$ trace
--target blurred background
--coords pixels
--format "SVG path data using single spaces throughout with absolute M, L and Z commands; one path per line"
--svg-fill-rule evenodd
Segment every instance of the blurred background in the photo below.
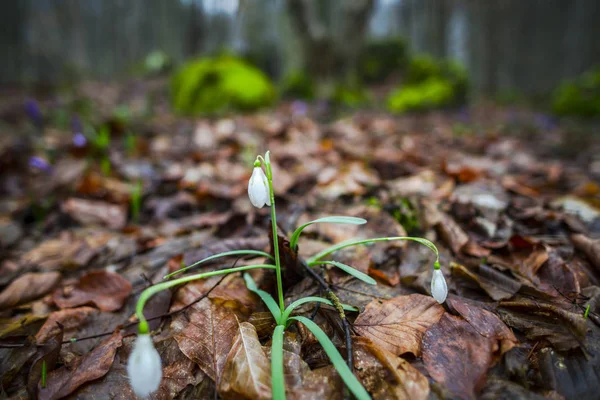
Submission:
M 0 66 L 0 83 L 4 89 L 25 88 L 29 90 L 78 84 L 83 80 L 105 80 L 178 75 L 192 93 L 180 94 L 178 82 L 171 82 L 171 98 L 176 110 L 188 113 L 209 113 L 223 109 L 255 109 L 271 103 L 276 99 L 295 98 L 307 100 L 324 99 L 346 106 L 369 106 L 385 108 L 396 113 L 463 104 L 483 98 L 511 104 L 531 104 L 560 115 L 594 116 L 600 114 L 600 70 L 594 68 L 600 61 L 600 4 L 595 0 L 349 0 L 345 1 L 295 0 L 23 0 L 2 3 L 0 7 L 2 62 Z M 218 85 L 209 77 L 236 73 L 234 86 L 253 93 L 242 96 L 222 93 L 213 87 L 211 97 L 220 97 L 219 104 L 207 104 L 201 87 Z

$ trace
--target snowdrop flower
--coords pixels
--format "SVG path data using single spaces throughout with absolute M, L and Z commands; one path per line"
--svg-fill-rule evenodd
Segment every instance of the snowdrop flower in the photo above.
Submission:
M 134 344 L 133 350 L 128 360 L 127 370 L 131 386 L 137 396 L 145 398 L 153 392 L 157 390 L 160 384 L 162 376 L 162 368 L 160 355 L 155 348 L 151 337 L 147 334 L 139 334 Z
M 262 208 L 265 204 L 269 207 L 271 205 L 270 198 L 269 187 L 266 175 L 265 174 L 261 167 L 255 164 L 253 172 L 248 185 L 248 194 L 251 202 L 254 206 L 258 208 Z
M 439 269 L 434 269 L 431 284 L 431 293 L 434 298 L 438 303 L 443 304 L 446 299 L 448 291 L 446 282 L 441 270 Z

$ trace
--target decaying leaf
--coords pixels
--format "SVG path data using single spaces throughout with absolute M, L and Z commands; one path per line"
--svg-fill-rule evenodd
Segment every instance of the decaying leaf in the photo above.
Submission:
M 247 322 L 243 322 L 239 324 L 238 334 L 227 357 L 223 370 L 222 378 L 219 385 L 219 394 L 225 399 L 241 398 L 254 399 L 271 399 L 271 387 L 270 363 L 264 352 L 260 343 L 255 329 L 253 325 Z
M 397 355 L 401 355 L 408 352 L 418 356 L 421 352 L 421 345 L 423 334 L 438 321 L 444 312 L 444 308 L 431 297 L 418 294 L 413 294 L 406 296 L 401 296 L 385 301 L 374 300 L 367 305 L 365 311 L 359 315 L 354 324 L 358 333 L 370 339 L 377 345 Z
M 356 372 L 363 385 L 374 399 L 421 400 L 427 399 L 430 391 L 428 379 L 405 360 L 374 344 L 367 338 L 356 337 L 353 342 L 354 362 Z
M 62 210 L 80 223 L 86 225 L 100 225 L 105 226 L 111 229 L 121 229 L 126 225 L 127 219 L 127 206 L 112 204 L 101 201 L 95 201 L 75 198 L 71 198 L 62 203 Z
M 35 397 L 37 393 L 39 383 L 43 373 L 43 369 L 45 368 L 47 372 L 53 371 L 56 367 L 63 341 L 63 328 L 57 323 L 58 332 L 48 339 L 44 345 L 39 347 L 38 351 L 29 371 L 27 382 L 27 391 L 31 397 Z
M 219 383 L 227 357 L 238 332 L 238 322 L 233 308 L 238 303 L 225 304 L 205 298 L 176 316 L 171 326 L 175 333 L 175 338 L 182 352 L 199 366 L 201 370 L 217 383 Z M 179 299 L 181 295 L 181 290 L 176 294 Z
M 576 248 L 584 253 L 596 269 L 600 271 L 600 240 L 593 240 L 581 234 L 576 234 L 571 236 L 571 240 Z
M 36 342 L 39 344 L 45 343 L 49 338 L 56 335 L 60 331 L 59 324 L 67 331 L 76 329 L 87 321 L 90 317 L 99 312 L 95 309 L 90 307 L 77 307 L 79 308 L 68 309 L 52 312 L 44 324 L 40 329 L 36 335 Z
M 74 361 L 73 365 L 64 366 L 49 373 L 47 377 L 47 384 L 46 388 L 42 388 L 38 384 L 39 400 L 51 400 L 63 398 L 73 392 L 82 385 L 99 378 L 105 375 L 109 370 L 112 364 L 117 350 L 122 344 L 122 338 L 121 333 L 117 332 L 89 353 Z
M 426 332 L 423 341 L 423 360 L 427 371 L 434 380 L 448 389 L 456 398 L 465 399 L 475 399 L 478 391 L 483 387 L 487 370 L 492 361 L 492 340 L 481 335 L 465 320 L 445 313 L 438 322 Z
M 479 266 L 476 273 L 462 265 L 453 262 L 450 263 L 452 275 L 474 283 L 482 289 L 494 300 L 502 300 L 509 299 L 517 293 L 521 287 L 520 283 L 514 279 L 493 268 L 483 264 Z
M 57 291 L 53 296 L 53 300 L 58 307 L 63 308 L 75 307 L 88 304 L 93 304 L 103 311 L 115 311 L 121 308 L 131 292 L 132 288 L 131 284 L 117 273 L 109 272 L 105 270 L 90 272 L 81 277 L 79 281 L 72 290 L 68 291 L 65 289 Z
M 500 319 L 500 318 L 491 312 L 477 307 L 473 305 L 451 297 L 448 301 L 449 306 L 457 312 L 481 335 L 489 339 L 493 342 L 493 351 L 498 352 L 500 356 L 518 344 L 517 339 L 511 331 Z
M 11 308 L 18 305 L 23 304 L 43 296 L 49 292 L 57 285 L 61 278 L 61 274 L 57 272 L 47 272 L 43 273 L 26 273 L 16 279 L 0 293 L 0 310 Z
M 560 308 L 555 305 L 545 303 L 526 300 L 520 301 L 511 301 L 501 302 L 498 311 L 506 324 L 525 333 L 528 338 L 534 340 L 545 339 L 554 345 L 557 350 L 566 351 L 580 346 L 586 335 L 587 329 L 586 321 L 581 314 L 573 313 Z

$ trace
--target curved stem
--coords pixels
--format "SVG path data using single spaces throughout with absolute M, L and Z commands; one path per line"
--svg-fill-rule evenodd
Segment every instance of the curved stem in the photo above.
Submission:
M 275 200 L 272 178 L 272 171 L 270 161 L 269 152 L 267 152 L 265 156 L 266 160 L 264 161 L 266 170 L 266 173 L 269 189 L 271 216 L 272 231 L 274 252 L 276 269 L 277 283 L 279 306 L 282 314 L 284 311 L 285 307 L 283 295 L 283 291 L 281 267 L 278 243 L 278 236 L 276 215 Z
M 274 400 L 285 400 L 285 384 L 284 373 L 283 350 L 284 333 L 285 327 L 282 325 L 277 325 L 273 333 L 272 339 L 271 358 L 272 380 L 272 395 Z
M 138 300 L 136 307 L 136 312 L 139 322 L 139 333 L 144 334 L 149 332 L 149 328 L 148 323 L 143 313 L 143 310 L 146 303 L 152 296 L 161 291 L 178 285 L 184 283 L 213 276 L 260 268 L 275 269 L 275 266 L 268 264 L 260 264 L 254 265 L 244 266 L 208 272 L 184 277 L 170 281 L 157 284 L 149 287 L 142 292 Z

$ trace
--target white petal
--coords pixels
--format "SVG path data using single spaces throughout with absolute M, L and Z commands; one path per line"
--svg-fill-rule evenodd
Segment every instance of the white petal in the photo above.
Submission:
M 144 398 L 157 390 L 160 384 L 162 376 L 162 368 L 160 356 L 153 344 L 152 338 L 147 334 L 139 334 L 134 344 L 133 350 L 128 360 L 127 370 L 131 386 L 137 396 Z
M 271 206 L 270 195 L 268 180 L 262 169 L 261 169 L 263 184 L 266 190 L 266 202 L 265 202 L 267 206 Z
M 447 295 L 448 291 L 446 282 L 441 270 L 437 269 L 434 269 L 431 284 L 431 293 L 434 298 L 437 302 L 441 304 L 445 302 Z
M 254 169 L 248 185 L 248 194 L 251 202 L 254 206 L 258 208 L 262 208 L 266 204 L 270 203 L 269 196 L 268 187 L 265 186 L 266 177 L 261 167 L 255 167 Z

